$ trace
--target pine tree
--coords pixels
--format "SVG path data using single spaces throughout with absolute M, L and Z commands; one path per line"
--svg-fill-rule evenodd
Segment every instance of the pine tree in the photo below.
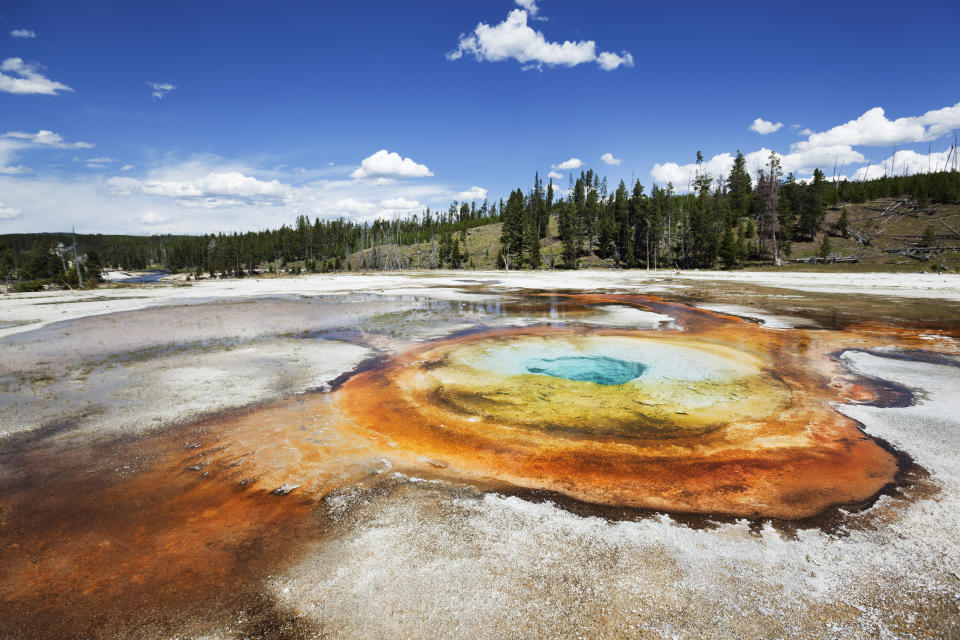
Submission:
M 551 177 L 550 183 L 549 181 L 546 192 L 545 210 L 544 223 L 540 230 L 540 238 L 546 238 L 550 222 L 550 218 L 553 212 L 554 206 L 554 190 Z
M 571 200 L 567 200 L 559 205 L 560 210 L 558 217 L 559 234 L 562 246 L 562 263 L 565 267 L 573 269 L 577 268 L 578 248 L 579 247 L 578 222 L 575 202 Z
M 730 200 L 730 210 L 736 224 L 740 219 L 749 215 L 751 207 L 752 185 L 750 176 L 747 170 L 745 158 L 739 149 L 727 180 L 727 189 Z
M 784 256 L 790 257 L 792 251 L 792 245 L 796 223 L 795 211 L 801 200 L 799 193 L 799 186 L 791 172 L 781 186 L 778 199 L 778 236 L 780 249 Z
M 632 231 L 632 237 L 629 241 L 625 261 L 628 266 L 635 266 L 641 258 L 647 262 L 650 230 L 648 205 L 642 184 L 637 180 L 628 202 L 628 226 Z
M 801 203 L 798 198 L 794 203 L 794 211 L 798 214 L 797 227 L 798 235 L 811 241 L 822 227 L 825 216 L 825 197 L 826 185 L 824 173 L 818 167 L 814 172 L 812 181 L 806 190 L 806 196 Z
M 522 190 L 518 189 L 511 193 L 506 205 L 501 210 L 502 225 L 501 234 L 502 253 L 510 260 L 510 265 L 518 265 L 523 261 L 524 245 L 525 200 Z
M 727 226 L 724 232 L 719 251 L 719 256 L 723 264 L 724 268 L 729 269 L 733 268 L 738 263 L 739 257 L 739 250 L 732 226 Z
M 849 219 L 846 207 L 844 207 L 842 211 L 841 215 L 837 223 L 837 229 L 841 235 L 844 239 L 849 238 Z
M 829 235 L 824 234 L 819 250 L 819 256 L 822 261 L 826 262 L 830 255 L 832 251 L 832 247 Z
M 522 235 L 522 246 L 527 264 L 534 269 L 540 266 L 539 228 L 542 223 L 543 209 L 542 189 L 538 174 L 535 177 L 535 184 L 523 212 Z
M 463 257 L 461 253 L 459 238 L 454 237 L 452 243 L 450 251 L 450 266 L 455 269 L 462 267 Z

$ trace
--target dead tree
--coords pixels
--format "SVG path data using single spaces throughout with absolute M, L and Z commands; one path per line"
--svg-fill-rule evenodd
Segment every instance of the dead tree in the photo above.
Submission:
M 761 200 L 763 207 L 760 223 L 761 228 L 758 234 L 759 239 L 766 236 L 771 244 L 771 252 L 775 266 L 781 266 L 782 262 L 779 249 L 778 237 L 779 231 L 779 217 L 778 204 L 780 181 L 782 170 L 780 161 L 775 152 L 770 152 L 768 168 L 769 174 L 765 174 L 763 170 L 759 172 L 756 191 Z

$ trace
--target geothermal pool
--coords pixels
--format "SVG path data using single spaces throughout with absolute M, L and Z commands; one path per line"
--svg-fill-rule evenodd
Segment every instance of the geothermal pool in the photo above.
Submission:
M 125 290 L 95 302 L 21 299 L 17 313 L 91 305 L 71 320 L 29 324 L 11 311 L 0 374 L 0 637 L 445 637 L 949 637 L 957 632 L 960 472 L 952 454 L 960 440 L 955 388 L 960 388 L 958 303 L 792 293 L 742 286 L 696 291 L 662 282 L 611 291 L 517 289 L 496 281 L 410 280 L 397 287 L 263 294 L 250 282 L 241 296 L 199 286 L 188 295 L 142 290 L 146 304 Z

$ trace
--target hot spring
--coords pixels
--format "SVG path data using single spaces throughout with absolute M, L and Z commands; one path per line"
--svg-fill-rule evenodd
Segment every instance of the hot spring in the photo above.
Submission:
M 423 344 L 345 382 L 338 403 L 353 422 L 385 437 L 395 449 L 413 452 L 444 469 L 444 474 L 481 480 L 493 479 L 523 488 L 553 490 L 587 502 L 673 511 L 796 518 L 812 516 L 833 505 L 860 502 L 876 494 L 897 474 L 897 460 L 830 405 L 843 400 L 847 387 L 829 382 L 837 370 L 829 357 L 830 341 L 815 349 L 789 331 L 773 332 L 739 320 L 646 299 L 634 301 L 641 307 L 676 318 L 678 325 L 670 330 L 639 330 L 545 325 L 484 331 Z M 611 302 L 612 297 L 590 296 L 590 302 Z
M 525 368 L 530 373 L 577 381 L 586 381 L 604 385 L 620 385 L 640 377 L 648 367 L 638 362 L 628 361 L 602 356 L 598 357 L 562 357 L 550 359 L 534 359 L 525 364 Z

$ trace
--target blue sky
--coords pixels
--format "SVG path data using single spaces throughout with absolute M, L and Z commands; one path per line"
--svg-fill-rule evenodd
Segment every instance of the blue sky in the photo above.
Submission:
M 259 229 L 289 223 L 298 215 L 368 219 L 448 206 L 451 200 L 498 198 L 552 171 L 566 187 L 568 171 L 594 167 L 612 183 L 633 178 L 685 188 L 697 150 L 702 150 L 713 175 L 725 174 L 737 148 L 756 166 L 772 149 L 781 154 L 786 168 L 806 177 L 818 165 L 830 175 L 837 160 L 848 177 L 921 170 L 941 159 L 960 124 L 960 66 L 956 65 L 958 8 L 955 2 L 899 3 L 755 3 L 645 3 L 502 0 L 485 2 L 165 2 L 23 2 L 0 10 L 0 232 L 65 230 L 142 233 Z

